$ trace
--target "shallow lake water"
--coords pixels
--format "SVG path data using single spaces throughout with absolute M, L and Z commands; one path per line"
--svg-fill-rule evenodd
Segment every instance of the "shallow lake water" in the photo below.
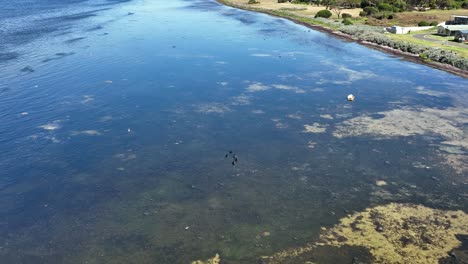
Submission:
M 186 263 L 220 254 L 226 263 L 255 263 L 259 257 L 318 240 L 321 227 L 332 227 L 342 217 L 369 207 L 392 202 L 420 204 L 433 208 L 467 211 L 468 86 L 466 79 L 410 62 L 273 17 L 226 7 L 209 0 L 68 1 L 18 1 L 3 4 L 0 33 L 0 259 L 5 263 Z M 340 261 L 350 261 L 356 256 L 369 258 L 360 248 L 342 252 Z M 328 257 L 337 252 L 326 250 L 316 256 L 318 263 L 332 263 Z M 348 93 L 356 96 L 354 103 L 346 100 Z

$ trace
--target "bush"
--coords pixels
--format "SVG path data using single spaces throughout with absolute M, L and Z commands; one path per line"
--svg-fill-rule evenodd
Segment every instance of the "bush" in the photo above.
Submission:
M 346 19 L 343 19 L 342 23 L 345 25 L 353 25 L 353 24 L 349 18 L 344 18 Z
M 432 21 L 430 24 L 430 26 L 437 26 L 438 24 L 438 22 L 436 21 Z
M 315 18 L 319 17 L 326 18 L 330 18 L 332 15 L 332 13 L 328 10 L 320 10 L 315 16 Z
M 393 6 L 387 3 L 381 3 L 379 4 L 378 5 L 378 10 L 383 11 L 393 11 Z
M 352 18 L 352 15 L 348 13 L 342 13 L 341 16 L 343 19 L 348 18 Z
M 462 58 L 455 53 L 451 51 L 448 51 L 435 48 L 430 48 L 420 55 L 421 58 L 427 59 L 451 65 L 464 70 L 468 70 L 468 59 Z
M 367 0 L 361 0 L 360 7 L 363 8 L 364 8 L 370 5 L 369 1 Z
M 379 10 L 377 8 L 369 6 L 368 6 L 363 9 L 364 11 L 364 13 L 365 11 L 367 15 L 371 15 L 379 12 Z
M 429 26 L 431 24 L 429 22 L 425 21 L 420 21 L 418 24 L 419 27 L 425 26 Z
M 364 33 L 365 32 L 374 32 L 383 34 L 385 31 L 384 29 L 380 27 L 366 26 L 352 26 L 348 27 L 340 28 L 340 32 L 341 31 L 344 33 L 351 35 L 359 35 Z
M 352 25 L 350 26 L 344 26 L 339 29 L 342 32 L 351 35 L 360 40 L 366 41 L 389 47 L 414 54 L 417 54 L 421 58 L 425 60 L 438 62 L 448 64 L 463 70 L 468 70 L 468 59 L 461 57 L 454 52 L 410 43 L 403 41 L 394 40 L 384 35 L 382 29 L 378 27 L 362 26 L 356 26 Z
M 255 0 L 250 0 L 246 3 L 249 4 L 258 4 L 261 3 Z
M 287 0 L 279 0 L 276 2 L 281 3 L 285 3 L 289 1 Z
M 367 13 L 364 11 L 360 11 L 359 16 L 363 17 L 367 16 Z
M 463 2 L 461 5 L 461 9 L 462 8 L 468 9 L 468 0 L 466 0 L 464 1 Z
M 319 18 L 314 18 L 314 21 L 325 24 L 331 27 L 335 27 L 338 28 L 343 25 L 342 24 L 340 20 L 337 20 L 337 22 L 334 20 L 329 19 L 325 18 L 317 17 Z
M 380 20 L 383 19 L 393 19 L 394 15 L 394 14 L 395 13 L 386 11 L 384 12 L 379 12 L 372 15 L 372 17 L 373 17 Z

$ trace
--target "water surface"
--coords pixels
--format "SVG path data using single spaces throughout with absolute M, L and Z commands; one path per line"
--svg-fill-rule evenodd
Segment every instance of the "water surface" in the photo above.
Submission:
M 5 263 L 183 263 L 220 253 L 227 263 L 255 263 L 258 257 L 316 240 L 322 227 L 330 227 L 347 214 L 375 205 L 391 202 L 409 202 L 442 209 L 467 210 L 466 194 L 467 84 L 465 79 L 421 65 L 415 64 L 272 17 L 225 7 L 209 0 L 163 1 L 158 0 L 112 1 L 17 1 L 1 4 L 0 57 L 0 167 L 0 256 Z M 342 258 L 350 262 L 355 255 L 364 252 L 352 250 Z M 357 97 L 355 102 L 346 102 L 346 96 L 351 93 Z M 378 180 L 387 181 L 386 187 L 375 186 Z M 239 158 L 233 166 L 230 150 Z

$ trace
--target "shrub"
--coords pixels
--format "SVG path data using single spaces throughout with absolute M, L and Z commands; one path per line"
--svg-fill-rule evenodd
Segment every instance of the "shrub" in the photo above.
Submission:
M 348 26 L 344 26 L 339 29 L 342 32 L 353 36 L 360 40 L 366 41 L 389 47 L 403 51 L 419 55 L 419 57 L 425 60 L 432 61 L 448 64 L 463 70 L 468 70 L 468 59 L 461 57 L 454 52 L 410 43 L 403 41 L 394 40 L 384 35 L 382 28 L 367 26 L 357 26 L 352 25 Z
M 379 4 L 378 5 L 378 10 L 383 11 L 393 11 L 393 6 L 387 3 L 381 3 Z
M 461 4 L 461 8 L 463 8 L 467 9 L 468 7 L 468 0 L 467 0 L 463 1 L 463 3 Z
M 281 3 L 285 3 L 289 1 L 287 0 L 279 0 L 276 2 Z
M 425 21 L 420 21 L 418 24 L 419 27 L 425 26 L 429 26 L 431 24 L 429 22 Z
M 430 26 L 437 26 L 438 24 L 438 22 L 436 21 L 432 21 L 430 24 Z
M 367 15 L 371 15 L 379 12 L 379 10 L 377 8 L 369 6 L 368 6 L 363 9 L 364 11 L 364 13 L 365 11 Z
M 421 58 L 427 59 L 451 65 L 464 70 L 468 70 L 468 59 L 463 58 L 459 56 L 455 53 L 451 51 L 448 51 L 435 48 L 430 48 L 420 55 Z
M 349 18 L 344 18 L 346 19 L 343 19 L 342 23 L 345 25 L 353 25 L 353 24 Z
M 255 0 L 250 0 L 246 3 L 249 4 L 256 4 L 261 3 Z
M 372 17 L 373 17 L 380 20 L 383 19 L 393 19 L 394 15 L 394 14 L 395 13 L 386 11 L 384 12 L 379 12 L 372 15 Z
M 326 18 L 330 18 L 332 15 L 332 13 L 328 10 L 320 10 L 315 16 L 315 18 L 319 17 Z
M 342 24 L 340 20 L 336 20 L 338 21 L 336 22 L 333 20 L 325 18 L 319 17 L 318 18 L 314 18 L 314 20 L 327 25 L 331 27 L 335 27 L 338 28 L 343 25 Z
M 366 26 L 360 25 L 362 26 L 353 26 L 341 28 L 340 29 L 341 32 L 351 35 L 357 35 L 361 34 L 365 32 L 369 32 L 384 33 L 384 29 L 380 27 Z
M 367 16 L 367 13 L 364 11 L 360 11 L 359 16 L 363 17 Z
M 348 13 L 342 13 L 341 16 L 343 19 L 348 18 L 352 18 L 352 15 Z

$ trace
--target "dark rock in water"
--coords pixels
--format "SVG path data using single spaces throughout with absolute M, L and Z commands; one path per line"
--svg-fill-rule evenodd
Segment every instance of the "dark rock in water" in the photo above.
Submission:
M 67 52 L 69 53 L 63 52 L 59 52 L 54 54 L 57 56 L 63 57 L 68 56 L 75 54 L 73 53 L 75 52 Z
M 404 236 L 403 235 L 400 239 L 400 243 L 401 242 L 403 247 L 407 247 L 406 246 L 413 243 L 414 241 L 410 238 L 408 238 Z
M 60 59 L 75 54 L 75 52 L 67 52 L 69 53 L 61 52 L 57 52 L 59 53 L 55 53 L 55 57 L 53 57 L 42 60 L 42 62 L 47 62 Z
M 235 165 L 235 163 L 236 162 L 232 161 L 232 165 Z
M 64 41 L 64 43 L 71 44 L 82 40 L 86 38 L 87 37 L 79 37 L 70 39 Z
M 449 253 L 449 257 L 450 256 L 456 260 L 457 259 L 457 255 L 452 251 Z
M 2 61 L 6 61 L 16 59 L 20 56 L 19 55 L 17 52 L 9 52 L 7 53 L 0 53 L 0 62 Z
M 27 66 L 23 68 L 22 67 L 21 72 L 30 73 L 34 72 L 35 71 L 31 66 Z
M 93 27 L 87 30 L 88 31 L 94 31 L 103 29 L 103 27 L 99 25 L 94 27 Z
M 132 12 L 128 12 L 127 15 L 134 15 L 134 13 Z

